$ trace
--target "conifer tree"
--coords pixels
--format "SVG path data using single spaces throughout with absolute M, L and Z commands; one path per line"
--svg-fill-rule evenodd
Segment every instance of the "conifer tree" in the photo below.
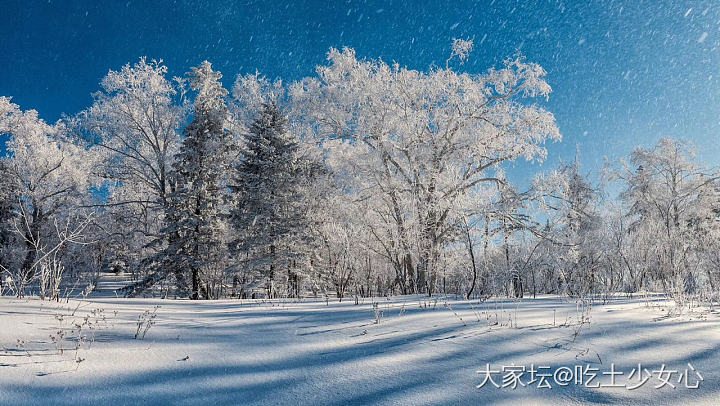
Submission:
M 294 268 L 309 240 L 308 196 L 313 176 L 321 172 L 320 164 L 302 155 L 299 148 L 299 140 L 286 129 L 287 122 L 278 106 L 273 102 L 266 102 L 262 107 L 245 137 L 246 146 L 235 169 L 232 189 L 236 195 L 236 204 L 231 214 L 231 221 L 237 236 L 232 245 L 237 252 L 244 253 L 250 268 L 261 268 L 267 279 L 267 294 L 273 298 L 277 293 L 274 283 L 280 268 L 287 270 L 288 295 L 298 295 L 298 275 Z
M 172 194 L 167 217 L 171 222 L 168 230 L 174 237 L 169 247 L 175 255 L 173 261 L 189 269 L 192 286 L 191 297 L 195 299 L 210 296 L 206 289 L 201 287 L 203 272 L 208 266 L 217 263 L 224 248 L 222 231 L 224 190 L 223 175 L 227 167 L 230 144 L 230 134 L 225 128 L 227 109 L 225 101 L 228 92 L 221 86 L 221 73 L 213 71 L 209 62 L 205 61 L 198 67 L 192 69 L 190 82 L 192 90 L 198 91 L 194 108 L 194 119 L 184 131 L 184 138 L 176 161 L 173 166 L 176 183 L 176 191 Z
M 226 195 L 225 176 L 229 163 L 231 144 L 230 134 L 226 127 L 227 109 L 225 98 L 228 93 L 222 86 L 220 72 L 213 71 L 209 62 L 205 61 L 200 66 L 192 68 L 190 74 L 190 88 L 198 92 L 195 100 L 193 120 L 184 131 L 182 144 L 173 165 L 172 177 L 175 187 L 170 196 L 166 211 L 166 225 L 161 234 L 167 236 L 168 246 L 150 260 L 157 270 L 131 290 L 131 294 L 146 289 L 171 274 L 175 276 L 178 293 L 182 295 L 188 294 L 193 299 L 208 298 L 212 295 L 207 285 L 208 271 L 220 264 L 226 244 L 224 238 L 224 220 L 226 216 L 223 210 Z

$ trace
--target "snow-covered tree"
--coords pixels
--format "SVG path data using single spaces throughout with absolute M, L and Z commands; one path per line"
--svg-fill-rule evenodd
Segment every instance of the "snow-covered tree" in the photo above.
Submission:
M 535 197 L 540 203 L 539 211 L 549 217 L 548 224 L 552 223 L 552 228 L 548 227 L 540 238 L 548 238 L 552 244 L 551 250 L 562 292 L 572 296 L 581 296 L 595 292 L 596 275 L 604 264 L 601 260 L 607 247 L 603 247 L 601 238 L 603 226 L 598 208 L 600 202 L 597 190 L 580 171 L 579 159 L 572 164 L 560 164 L 559 168 L 547 175 L 537 177 L 534 186 Z
M 170 174 L 175 157 L 180 145 L 180 129 L 186 120 L 187 105 L 184 101 L 185 90 L 183 81 L 178 79 L 171 81 L 167 79 L 167 67 L 159 61 L 142 58 L 137 63 L 124 65 L 119 71 L 110 70 L 101 83 L 102 90 L 94 95 L 94 104 L 75 118 L 75 127 L 83 132 L 96 163 L 91 172 L 102 181 L 103 192 L 95 195 L 97 205 L 103 207 L 104 218 L 102 222 L 107 234 L 105 238 L 111 245 L 117 247 L 110 255 L 134 270 L 142 258 L 150 254 L 143 249 L 148 242 L 156 238 L 163 223 L 163 218 L 173 186 Z
M 2 282 L 8 275 L 8 271 L 14 266 L 12 265 L 13 257 L 12 253 L 15 243 L 15 236 L 12 231 L 14 223 L 17 217 L 15 209 L 18 199 L 15 185 L 11 180 L 11 174 L 6 160 L 0 160 L 0 295 L 4 290 Z
M 544 79 L 545 72 L 539 65 L 525 62 L 522 56 L 506 60 L 503 67 L 478 75 L 457 72 L 448 67 L 424 72 L 387 64 L 383 61 L 358 59 L 353 49 L 333 50 L 328 55 L 329 65 L 317 67 L 319 78 L 307 79 L 292 86 L 295 114 L 309 120 L 308 130 L 321 139 L 330 151 L 330 164 L 336 174 L 346 174 L 350 190 L 360 200 L 372 199 L 378 242 L 386 243 L 388 261 L 394 264 L 402 291 L 421 291 L 432 293 L 436 282 L 435 264 L 455 227 L 464 199 L 471 190 L 488 186 L 498 181 L 497 170 L 502 164 L 520 158 L 539 161 L 545 157 L 544 141 L 561 139 L 553 115 L 539 106 L 520 101 L 526 97 L 547 97 L 552 90 Z M 470 48 L 466 43 L 453 53 L 465 57 Z
M 92 164 L 84 149 L 69 140 L 64 123 L 59 122 L 55 125 L 47 125 L 34 110 L 23 111 L 7 97 L 0 97 L 0 134 L 9 134 L 10 138 L 6 145 L 9 153 L 3 160 L 4 182 L 12 193 L 15 218 L 12 229 L 18 236 L 24 247 L 18 250 L 24 258 L 10 272 L 17 294 L 23 295 L 25 287 L 34 279 L 43 259 L 43 252 L 47 253 L 46 247 L 55 245 L 53 239 L 59 236 L 54 233 L 56 224 L 66 224 L 70 215 L 82 204 L 90 185 L 88 173 Z
M 637 267 L 652 264 L 647 271 L 647 278 L 657 282 L 664 289 L 675 295 L 676 299 L 682 300 L 683 295 L 695 293 L 700 275 L 698 271 L 701 236 L 716 226 L 718 202 L 717 193 L 717 176 L 700 165 L 695 161 L 693 151 L 687 143 L 671 139 L 662 139 L 654 148 L 636 148 L 622 168 L 615 172 L 615 176 L 626 184 L 620 198 L 626 203 L 631 221 L 628 227 L 632 237 L 632 245 L 636 250 L 642 250 L 645 254 L 635 262 Z
M 248 132 L 244 134 L 245 144 L 235 169 L 231 188 L 235 195 L 235 206 L 231 214 L 231 221 L 237 237 L 232 244 L 233 250 L 239 253 L 244 265 L 251 268 L 262 268 L 267 282 L 267 293 L 271 298 L 277 295 L 277 289 L 274 285 L 280 270 L 286 271 L 289 288 L 288 295 L 299 296 L 298 267 L 311 248 L 310 209 L 313 178 L 322 174 L 322 167 L 319 162 L 304 152 L 300 145 L 300 140 L 286 129 L 287 120 L 277 105 L 271 101 L 262 105 Z
M 175 277 L 180 295 L 189 291 L 191 299 L 210 298 L 214 295 L 208 283 L 211 275 L 222 271 L 225 248 L 224 204 L 226 197 L 226 177 L 231 151 L 231 134 L 226 130 L 227 110 L 225 99 L 228 93 L 222 86 L 220 73 L 212 70 L 211 64 L 206 61 L 197 67 L 192 68 L 189 81 L 191 89 L 198 92 L 194 102 L 193 120 L 183 132 L 183 140 L 173 165 L 172 178 L 176 189 L 167 196 L 168 201 L 165 211 L 165 226 L 160 234 L 167 235 L 167 246 L 149 262 L 156 271 L 129 290 L 130 295 L 149 286 L 171 274 Z M 165 239 L 161 238 L 158 242 L 163 245 Z

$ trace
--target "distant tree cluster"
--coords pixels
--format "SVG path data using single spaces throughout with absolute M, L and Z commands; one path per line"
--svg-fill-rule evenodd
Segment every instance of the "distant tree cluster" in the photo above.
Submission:
M 34 111 L 23 111 L 7 97 L 0 97 L 0 135 L 9 136 L 6 155 L 0 161 L 0 287 L 4 294 L 36 294 L 48 299 L 92 291 L 103 275 L 126 276 L 128 284 L 119 292 L 127 296 L 149 295 L 201 299 L 236 297 L 367 296 L 450 293 L 469 297 L 553 293 L 579 297 L 648 290 L 666 292 L 679 302 L 696 298 L 716 300 L 720 277 L 720 209 L 717 172 L 698 164 L 688 143 L 663 138 L 653 149 L 638 148 L 625 160 L 606 167 L 598 184 L 593 184 L 577 162 L 561 164 L 552 172 L 539 174 L 525 191 L 506 178 L 504 168 L 516 160 L 541 161 L 546 158 L 545 142 L 562 139 L 553 114 L 534 102 L 552 93 L 541 67 L 518 55 L 479 75 L 458 70 L 472 49 L 472 41 L 456 40 L 446 65 L 421 72 L 378 60 L 358 59 L 353 49 L 330 50 L 327 64 L 317 68 L 317 75 L 288 85 L 256 75 L 239 76 L 230 92 L 222 85 L 222 75 L 205 61 L 182 78 L 169 78 L 162 62 L 143 59 L 108 73 L 89 108 L 50 125 Z M 611 184 L 620 186 L 620 196 L 608 196 L 604 190 Z

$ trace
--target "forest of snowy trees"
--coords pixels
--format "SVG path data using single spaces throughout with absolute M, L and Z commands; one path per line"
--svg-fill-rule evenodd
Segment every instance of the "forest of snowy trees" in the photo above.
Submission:
M 127 283 L 119 295 L 200 298 L 346 297 L 449 293 L 470 298 L 497 295 L 513 297 L 549 293 L 578 297 L 644 291 L 666 292 L 676 300 L 717 300 L 720 277 L 720 206 L 718 172 L 695 160 L 691 144 L 668 138 L 649 148 L 638 147 L 623 161 L 607 164 L 598 177 L 585 174 L 578 159 L 536 176 L 527 188 L 504 175 L 508 164 L 521 160 L 539 162 L 548 158 L 544 144 L 562 139 L 552 113 L 541 106 L 551 93 L 544 69 L 518 55 L 479 75 L 464 73 L 463 65 L 473 47 L 472 41 L 456 40 L 445 66 L 419 71 L 377 60 L 358 59 L 353 49 L 330 49 L 327 64 L 318 67 L 316 75 L 291 84 L 270 81 L 258 74 L 238 77 L 230 87 L 207 61 L 191 69 L 187 76 L 170 78 L 162 62 L 143 58 L 106 74 L 90 107 L 50 125 L 7 97 L 0 97 L 0 131 L 8 150 L 0 162 L 0 288 L 3 295 L 37 295 L 49 299 L 90 293 L 105 274 L 126 275 Z

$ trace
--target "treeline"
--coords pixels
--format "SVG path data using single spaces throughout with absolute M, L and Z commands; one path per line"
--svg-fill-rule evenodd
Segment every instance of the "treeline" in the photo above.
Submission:
M 720 267 L 720 229 L 717 173 L 697 163 L 688 144 L 666 138 L 650 149 L 638 148 L 625 160 L 606 167 L 595 185 L 575 161 L 539 175 L 524 191 L 505 177 L 504 166 L 516 160 L 542 161 L 547 155 L 544 144 L 562 138 L 552 114 L 537 103 L 551 94 L 544 69 L 517 56 L 482 74 L 468 74 L 459 69 L 473 47 L 471 41 L 455 40 L 446 66 L 419 71 L 357 57 L 352 49 L 330 50 L 327 64 L 317 68 L 317 75 L 288 85 L 256 75 L 238 76 L 229 92 L 222 84 L 222 76 L 206 61 L 182 78 L 169 78 L 162 62 L 143 59 L 106 74 L 90 107 L 51 125 L 40 119 L 35 111 L 23 111 L 7 97 L 0 98 L 0 133 L 9 136 L 6 155 L 0 161 L 0 285 L 4 294 L 37 294 L 44 298 L 92 292 L 102 275 L 121 273 L 132 281 L 119 292 L 127 296 L 149 295 L 203 299 L 229 297 L 374 296 L 419 293 L 452 293 L 468 297 L 551 293 L 580 296 L 651 290 L 669 293 L 679 302 L 693 298 L 715 301 Z M 622 190 L 618 197 L 606 195 L 610 184 Z

